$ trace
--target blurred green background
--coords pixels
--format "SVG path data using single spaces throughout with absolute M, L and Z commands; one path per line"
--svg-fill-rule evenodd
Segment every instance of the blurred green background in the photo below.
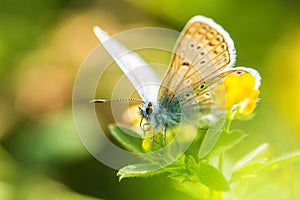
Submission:
M 30 0 L 26 1 L 14 0 L 0 0 L 0 177 L 0 200 L 17 199 L 146 199 L 191 199 L 163 175 L 144 179 L 131 179 L 118 182 L 116 171 L 103 165 L 91 156 L 80 142 L 73 122 L 71 106 L 73 81 L 80 66 L 88 53 L 99 44 L 92 32 L 92 27 L 97 24 L 112 34 L 138 27 L 151 26 L 165 27 L 180 31 L 189 18 L 195 15 L 204 15 L 212 18 L 226 29 L 233 38 L 237 51 L 237 66 L 241 65 L 256 68 L 262 75 L 261 100 L 257 107 L 255 119 L 245 122 L 235 121 L 232 126 L 249 132 L 249 137 L 231 151 L 233 159 L 239 157 L 262 142 L 270 142 L 274 156 L 300 149 L 300 1 L 294 0 L 241 1 L 237 0 L 184 0 L 93 0 L 88 1 L 82 0 Z M 294 163 L 267 175 L 258 183 L 275 184 L 271 189 L 283 190 L 285 195 L 277 199 L 298 199 L 300 195 L 300 163 Z M 253 185 L 260 180 L 252 180 Z M 264 184 L 260 187 L 264 190 Z

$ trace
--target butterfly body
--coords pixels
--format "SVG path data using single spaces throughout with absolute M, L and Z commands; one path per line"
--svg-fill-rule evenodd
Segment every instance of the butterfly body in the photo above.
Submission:
M 193 92 L 186 92 L 191 90 L 184 90 L 186 91 L 176 94 L 171 97 L 168 95 L 162 95 L 160 99 L 158 99 L 157 104 L 151 102 L 147 102 L 143 104 L 143 106 L 139 108 L 140 110 L 140 114 L 142 118 L 140 126 L 144 132 L 152 129 L 153 134 L 162 130 L 165 135 L 165 133 L 167 128 L 175 128 L 179 126 L 183 120 L 188 123 L 195 121 L 198 117 L 199 112 L 198 107 L 191 105 L 192 103 L 187 100 L 187 94 L 191 96 Z M 142 123 L 145 118 L 146 123 Z
M 142 107 L 140 107 L 140 113 L 142 117 L 142 121 L 144 118 L 146 121 L 145 123 L 141 123 L 141 127 L 143 131 L 147 131 L 150 127 L 153 131 L 157 132 L 156 131 L 164 130 L 168 127 L 172 128 L 175 127 L 179 126 L 179 125 L 181 121 L 181 110 L 179 102 L 177 97 L 173 98 L 169 105 L 166 104 L 168 104 L 168 100 L 166 97 L 159 102 L 159 104 L 153 104 L 152 102 L 148 102 L 144 103 Z

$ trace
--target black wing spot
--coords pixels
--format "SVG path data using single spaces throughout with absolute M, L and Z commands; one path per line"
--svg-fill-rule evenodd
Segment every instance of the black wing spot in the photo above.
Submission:
M 187 61 L 185 61 L 181 64 L 184 66 L 190 66 L 190 63 Z
M 222 42 L 223 40 L 222 36 L 218 35 L 216 38 L 216 39 L 218 42 Z
M 205 85 L 204 83 L 200 85 L 199 88 L 200 89 L 202 90 L 203 89 L 206 87 L 206 83 Z
M 186 79 L 185 82 L 186 84 L 190 84 L 191 82 L 191 80 L 190 79 Z
M 236 75 L 242 75 L 243 73 L 243 71 L 239 70 L 237 72 L 236 70 Z
M 190 93 L 186 93 L 185 96 L 187 98 L 191 97 L 191 94 Z

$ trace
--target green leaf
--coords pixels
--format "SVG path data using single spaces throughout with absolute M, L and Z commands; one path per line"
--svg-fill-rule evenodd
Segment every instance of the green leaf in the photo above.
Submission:
M 199 151 L 198 156 L 199 158 L 203 158 L 207 156 L 216 144 L 221 132 L 221 128 L 222 129 L 224 125 L 225 119 L 221 119 L 212 126 L 207 132 L 204 138 Z
M 242 167 L 234 171 L 232 174 L 230 182 L 241 181 L 241 179 L 252 178 L 258 175 L 257 174 L 257 173 L 262 167 L 265 163 L 266 162 L 260 161 L 259 162 L 255 162 L 248 165 Z
M 300 152 L 298 151 L 296 152 L 294 152 L 283 155 L 278 158 L 273 160 L 269 162 L 261 168 L 260 173 L 267 171 L 276 169 L 292 163 L 295 162 L 300 162 Z
M 250 163 L 251 162 L 256 162 L 255 159 L 259 159 L 264 153 L 266 153 L 269 148 L 269 144 L 265 143 L 263 144 L 262 144 L 252 151 L 245 156 L 237 162 L 233 168 L 235 170 L 236 170 Z
M 198 181 L 195 175 L 195 172 L 198 167 L 198 165 L 195 160 L 194 157 L 190 156 L 183 155 L 177 160 L 166 167 L 166 171 L 170 172 L 168 174 L 169 179 L 170 178 L 175 179 L 180 182 L 198 182 Z
M 197 200 L 212 199 L 217 200 L 223 198 L 216 198 L 215 193 L 212 193 L 209 189 L 209 188 L 202 184 L 191 182 L 183 182 L 185 183 L 179 182 L 175 182 L 174 185 L 176 189 L 191 196 L 192 198 L 184 198 L 187 199 L 199 199 Z
M 235 170 L 232 174 L 231 182 L 239 181 L 244 178 L 252 178 L 262 173 L 276 169 L 284 166 L 291 163 L 300 161 L 300 152 L 293 152 L 295 153 L 291 153 L 281 156 L 278 158 L 268 162 L 266 162 L 267 158 L 263 160 L 244 165 Z
M 119 176 L 119 179 L 120 181 L 125 178 L 140 177 L 147 177 L 162 173 L 166 171 L 166 169 L 165 168 L 161 168 L 158 164 L 133 164 L 124 167 L 118 171 L 117 176 Z
M 197 177 L 200 182 L 208 187 L 213 190 L 220 191 L 227 191 L 229 190 L 229 186 L 227 181 L 221 172 L 219 171 L 214 167 L 208 164 L 204 163 L 201 162 L 199 168 L 196 172 Z
M 236 145 L 248 135 L 239 130 L 235 130 L 228 132 L 226 130 L 222 130 L 219 138 L 215 146 L 214 145 L 213 153 L 218 153 L 223 152 L 235 146 Z
M 142 138 L 136 133 L 129 129 L 122 127 L 120 127 L 115 125 L 111 125 L 108 127 L 113 137 L 125 148 L 130 151 L 135 152 L 144 153 L 144 151 L 142 147 Z

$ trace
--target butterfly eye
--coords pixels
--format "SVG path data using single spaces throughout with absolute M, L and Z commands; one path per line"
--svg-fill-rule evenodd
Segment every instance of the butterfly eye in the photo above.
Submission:
M 149 115 L 151 115 L 153 111 L 152 103 L 150 101 L 148 105 L 146 108 L 146 113 Z
M 152 108 L 147 107 L 146 109 L 146 113 L 149 115 L 151 115 L 153 111 Z

